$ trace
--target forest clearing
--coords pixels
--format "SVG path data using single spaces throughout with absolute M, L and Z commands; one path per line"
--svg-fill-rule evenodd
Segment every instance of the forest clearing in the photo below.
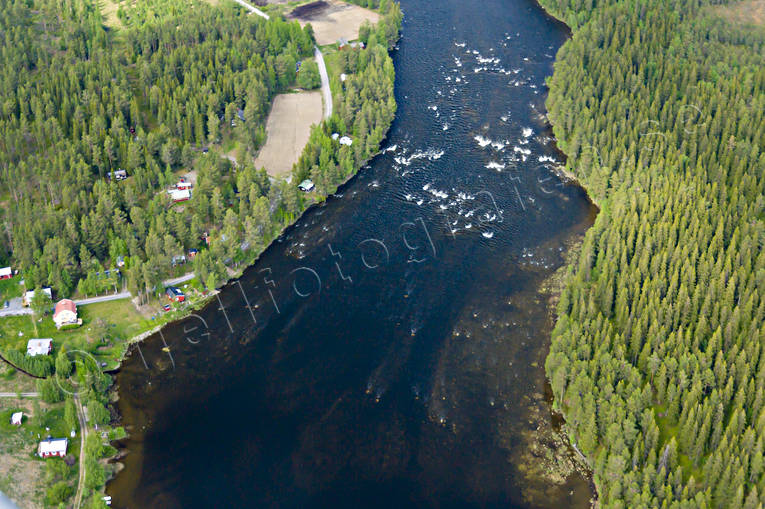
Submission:
M 311 126 L 320 122 L 322 118 L 322 100 L 320 91 L 305 91 L 298 93 L 290 93 L 277 95 L 274 100 L 272 108 L 267 120 L 266 127 L 267 136 L 265 145 L 261 149 L 256 158 L 255 163 L 256 168 L 265 167 L 268 174 L 273 177 L 288 177 L 293 165 L 298 159 L 309 138 Z
M 762 27 L 765 23 L 765 0 L 744 0 L 746 1 L 732 3 L 727 5 L 721 5 L 713 8 L 717 14 L 728 21 L 737 25 L 746 26 L 758 26 Z

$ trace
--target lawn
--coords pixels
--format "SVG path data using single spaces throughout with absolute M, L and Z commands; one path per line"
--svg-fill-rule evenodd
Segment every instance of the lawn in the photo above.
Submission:
M 51 405 L 31 399 L 18 400 L 10 398 L 1 398 L 0 403 L 0 473 L 0 489 L 11 497 L 24 502 L 24 507 L 43 507 L 43 500 L 48 486 L 46 473 L 49 462 L 61 462 L 57 459 L 42 460 L 36 456 L 37 446 L 40 440 L 48 436 L 70 439 L 67 454 L 75 458 L 79 455 L 79 439 L 70 437 L 64 421 L 64 403 Z M 61 468 L 65 474 L 65 479 L 72 485 L 76 484 L 77 472 L 77 464 L 67 468 L 62 462 Z M 24 411 L 24 419 L 21 427 L 11 426 L 10 415 L 17 411 Z
M 103 369 L 115 369 L 126 347 L 124 341 L 153 327 L 156 323 L 140 315 L 128 298 L 108 302 L 96 303 L 78 307 L 78 312 L 83 321 L 83 325 L 75 329 L 63 330 L 56 329 L 50 316 L 44 317 L 38 324 L 35 332 L 33 317 L 27 316 L 3 317 L 0 321 L 0 351 L 11 349 L 24 350 L 29 339 L 39 337 L 53 339 L 54 355 L 62 345 L 66 345 L 68 350 L 84 350 L 94 355 L 99 364 L 103 362 L 107 364 Z
M 18 297 L 22 296 L 23 287 L 19 284 L 20 278 L 18 277 L 14 277 L 10 279 L 0 280 L 0 305 L 6 300 L 8 300 L 14 297 Z
M 162 306 L 169 303 L 163 294 L 142 307 L 140 313 L 135 307 L 130 299 L 124 299 L 78 306 L 78 313 L 83 322 L 80 327 L 66 330 L 57 330 L 49 314 L 36 323 L 31 315 L 6 317 L 0 318 L 0 352 L 15 349 L 24 352 L 29 338 L 53 338 L 53 356 L 64 344 L 68 351 L 78 350 L 90 353 L 104 371 L 116 369 L 128 346 L 128 340 L 153 328 L 186 315 L 190 308 L 195 308 L 210 297 L 202 294 L 202 287 L 195 278 L 179 285 L 186 295 L 186 303 L 170 303 L 171 308 L 169 312 L 162 311 Z M 7 375 L 8 379 L 0 372 L 0 386 L 9 387 L 7 391 L 14 391 L 19 379 L 11 373 Z

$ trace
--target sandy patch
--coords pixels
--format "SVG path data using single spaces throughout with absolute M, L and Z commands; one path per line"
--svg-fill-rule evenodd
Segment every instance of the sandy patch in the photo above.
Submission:
M 322 97 L 319 91 L 281 94 L 274 99 L 273 105 L 266 124 L 267 141 L 261 149 L 255 161 L 256 168 L 265 167 L 268 174 L 274 177 L 284 177 L 289 176 L 293 165 L 298 159 L 309 138 L 311 125 L 321 123 L 322 115 Z
M 119 7 L 119 2 L 116 0 L 101 0 L 99 3 L 101 12 L 104 17 L 104 21 L 105 25 L 113 28 L 117 28 L 122 26 L 121 22 L 117 16 L 117 12 Z
M 298 7 L 286 16 L 290 19 L 297 19 L 303 25 L 311 22 L 318 46 L 335 43 L 341 38 L 348 40 L 354 40 L 358 38 L 359 28 L 366 19 L 373 25 L 379 21 L 380 15 L 370 10 L 361 7 L 336 0 L 319 0 Z
M 742 2 L 731 3 L 723 6 L 712 7 L 716 13 L 730 22 L 737 25 L 749 26 L 753 25 L 758 26 L 765 26 L 765 0 L 746 0 Z

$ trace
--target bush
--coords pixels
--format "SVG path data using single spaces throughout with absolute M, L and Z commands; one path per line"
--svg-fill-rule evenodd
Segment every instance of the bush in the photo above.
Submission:
M 91 420 L 95 423 L 99 425 L 107 424 L 110 420 L 111 415 L 107 408 L 97 400 L 93 399 L 88 402 L 88 413 Z
M 9 350 L 4 353 L 4 357 L 14 366 L 35 376 L 42 377 L 50 376 L 54 371 L 54 360 L 49 356 L 37 355 L 39 356 L 30 357 L 18 350 Z
M 62 458 L 50 458 L 45 461 L 46 477 L 48 482 L 60 481 L 68 478 L 71 470 L 67 465 Z
M 47 403 L 56 403 L 63 400 L 63 394 L 56 382 L 50 379 L 37 380 L 37 390 L 40 394 L 40 398 Z
M 308 90 L 320 87 L 321 82 L 317 62 L 309 61 L 302 64 L 297 76 L 297 82 L 300 87 Z
M 68 499 L 74 494 L 74 488 L 64 481 L 57 482 L 48 489 L 46 493 L 46 501 L 48 504 L 53 506 L 66 501 Z

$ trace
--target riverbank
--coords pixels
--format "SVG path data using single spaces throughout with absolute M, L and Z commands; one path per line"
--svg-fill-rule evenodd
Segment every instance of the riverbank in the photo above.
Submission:
M 20 343 L 30 337 L 43 336 L 53 336 L 56 348 L 65 343 L 68 351 L 92 351 L 97 363 L 105 373 L 117 373 L 127 355 L 136 349 L 131 346 L 139 344 L 148 337 L 159 332 L 166 325 L 183 319 L 209 303 L 216 295 L 218 290 L 205 292 L 202 284 L 195 281 L 187 283 L 198 287 L 198 298 L 188 299 L 191 288 L 187 293 L 187 302 L 183 305 L 173 304 L 170 312 L 150 312 L 154 319 L 150 320 L 139 312 L 128 313 L 127 309 L 132 308 L 133 304 L 129 299 L 84 305 L 79 309 L 84 318 L 83 327 L 64 333 L 51 329 L 50 317 L 43 322 L 33 322 L 27 317 L 22 317 L 23 321 L 5 322 L 8 330 L 4 337 L 13 338 L 14 346 L 21 347 Z M 274 222 L 281 227 L 272 233 L 267 245 L 250 248 L 248 252 L 249 261 L 255 262 L 262 253 L 286 231 L 307 211 L 326 199 L 327 195 L 311 194 L 297 197 L 300 210 L 287 220 Z M 251 265 L 237 260 L 236 269 L 226 267 L 226 282 L 218 283 L 219 287 L 239 277 Z M 374 153 L 362 152 L 364 158 L 342 182 L 349 180 L 379 149 L 379 142 Z M 119 464 L 104 469 L 108 477 L 120 470 Z M 101 465 L 114 456 L 97 456 L 93 461 Z M 369 133 L 356 132 L 353 137 L 362 143 Z M 115 387 L 111 395 L 111 403 L 119 399 L 119 388 Z M 162 303 L 158 300 L 151 302 L 152 309 L 159 309 Z M 104 334 L 109 334 L 109 343 L 103 343 Z M 370 47 L 367 51 L 376 51 L 377 47 Z M 43 463 L 39 461 L 34 464 L 42 467 Z M 30 495 L 36 499 L 42 495 Z M 327 128 L 324 124 L 316 129 Z M 281 183 L 276 188 L 282 191 Z M 338 153 L 342 154 L 341 148 L 337 148 Z M 15 372 L 14 377 L 22 376 Z M 8 382 L 10 388 L 14 382 Z M 391 99 L 385 96 L 384 101 Z M 339 81 L 339 76 L 333 77 Z
M 556 65 L 548 105 L 560 145 L 591 194 L 604 206 L 588 236 L 564 292 L 546 366 L 557 404 L 570 426 L 569 436 L 593 464 L 599 497 L 604 506 L 756 506 L 762 503 L 765 482 L 758 464 L 752 471 L 750 459 L 762 455 L 750 445 L 763 441 L 761 391 L 752 381 L 762 379 L 762 363 L 753 362 L 762 348 L 762 273 L 765 261 L 761 255 L 763 180 L 758 178 L 763 156 L 759 139 L 765 125 L 762 104 L 762 77 L 764 32 L 753 23 L 745 26 L 716 9 L 687 2 L 646 2 L 638 12 L 619 2 L 590 9 L 550 0 L 543 3 L 573 26 L 574 34 Z M 655 105 L 663 90 L 678 91 L 661 99 L 661 115 Z M 729 133 L 722 125 L 740 126 Z M 618 24 L 618 34 L 609 29 Z
M 553 471 L 557 468 L 562 472 L 577 470 L 590 481 L 590 486 L 593 493 L 591 504 L 592 509 L 598 507 L 598 501 L 599 497 L 597 485 L 593 476 L 594 472 L 591 460 L 575 445 L 570 427 L 566 424 L 565 413 L 555 403 L 553 391 L 549 384 L 550 373 L 545 369 L 548 379 L 546 395 L 555 424 L 552 435 L 546 438 L 565 447 L 571 452 L 567 455 L 569 462 L 562 462 L 552 463 L 548 470 Z M 541 285 L 541 291 L 548 296 L 549 319 L 551 324 L 550 330 L 552 331 L 560 316 L 558 308 L 562 294 L 566 288 L 573 273 L 574 268 L 579 262 L 582 251 L 584 235 L 569 244 L 565 253 L 563 265 Z M 547 112 L 545 119 L 550 129 L 555 149 L 559 153 L 563 156 L 564 163 L 556 165 L 553 169 L 559 178 L 572 183 L 587 191 L 586 187 L 575 173 L 567 168 L 566 163 L 568 156 L 558 145 L 554 132 L 555 127 Z M 565 26 L 569 34 L 569 38 L 559 51 L 570 42 L 573 33 L 570 26 L 563 19 L 556 16 L 539 0 L 534 0 L 536 5 L 550 17 Z M 590 193 L 587 198 L 597 207 L 599 212 L 600 206 Z M 542 437 L 538 440 L 542 442 L 546 439 Z M 550 337 L 550 346 L 552 347 L 552 337 Z
M 299 160 L 303 162 L 315 157 L 317 159 L 310 171 L 325 171 L 326 159 L 339 165 L 347 161 L 352 154 L 361 154 L 361 158 L 354 164 L 352 173 L 340 174 L 341 178 L 329 181 L 321 175 L 310 174 L 305 176 L 315 179 L 318 188 L 316 192 L 304 195 L 305 199 L 301 198 L 301 210 L 288 224 L 284 224 L 279 231 L 275 233 L 269 243 L 259 250 L 252 263 L 244 264 L 233 272 L 228 274 L 229 278 L 219 288 L 227 285 L 238 278 L 253 264 L 257 263 L 263 253 L 293 227 L 299 218 L 316 207 L 321 206 L 334 190 L 351 180 L 362 167 L 380 151 L 380 146 L 393 120 L 392 111 L 389 120 L 384 126 L 378 126 L 375 136 L 383 134 L 374 144 L 374 149 L 353 152 L 347 147 L 343 147 L 333 138 L 330 146 L 333 152 L 329 158 L 322 157 L 320 162 L 315 144 L 317 139 L 324 137 L 328 138 L 338 124 L 338 119 L 333 115 L 313 128 L 311 136 Z M 378 60 L 370 59 L 369 70 L 377 76 L 383 75 L 383 66 L 392 68 L 390 56 L 388 52 L 395 42 L 384 37 L 378 36 L 378 43 L 367 45 L 366 49 L 355 49 L 352 54 L 360 59 L 362 50 L 379 55 L 380 45 L 385 45 L 385 59 Z M 176 323 L 207 304 L 218 293 L 217 289 L 196 306 L 185 309 L 183 314 L 173 317 Z M 129 344 L 136 345 L 159 331 L 168 324 L 164 323 L 129 339 Z M 397 4 L 388 4 L 393 17 L 381 18 L 389 23 L 397 23 L 396 39 L 400 29 L 400 17 Z M 347 85 L 364 89 L 364 75 L 360 69 L 358 75 L 349 76 Z M 365 146 L 365 139 L 371 135 L 372 125 L 369 132 L 355 131 L 351 134 L 355 143 Z M 389 104 L 395 101 L 392 95 L 393 75 L 388 75 L 386 81 L 390 80 L 389 96 L 374 99 Z M 120 451 L 111 461 L 118 461 L 126 451 Z M 119 399 L 119 387 L 114 388 L 114 401 Z M 340 99 L 340 109 L 345 98 L 342 92 L 336 98 Z M 117 472 L 124 468 L 123 463 L 116 463 Z M 386 25 L 381 24 L 378 31 L 382 34 Z M 339 82 L 339 73 L 331 78 Z M 300 179 L 293 178 L 292 183 L 296 184 Z M 126 355 L 135 350 L 131 348 Z
M 119 407 L 136 432 L 129 443 L 126 476 L 116 479 L 109 491 L 118 505 L 146 505 L 148 492 L 185 507 L 205 505 L 204 492 L 228 485 L 220 500 L 236 501 L 235 487 L 251 504 L 262 498 L 286 506 L 341 485 L 344 492 L 373 496 L 363 482 L 368 478 L 392 481 L 385 500 L 441 502 L 446 492 L 465 504 L 491 508 L 497 502 L 523 507 L 526 491 L 533 497 L 526 504 L 586 507 L 592 492 L 578 474 L 562 485 L 539 478 L 531 489 L 518 465 L 541 462 L 550 448 L 566 449 L 553 440 L 524 463 L 520 454 L 538 426 L 550 426 L 549 406 L 544 402 L 544 363 L 548 306 L 538 294 L 539 282 L 561 262 L 561 248 L 569 232 L 589 227 L 590 207 L 578 187 L 560 184 L 547 166 L 536 174 L 487 164 L 528 154 L 530 162 L 555 160 L 539 111 L 542 98 L 536 89 L 552 71 L 548 47 L 565 39 L 538 10 L 492 3 L 472 20 L 471 7 L 451 2 L 441 7 L 413 9 L 396 60 L 400 112 L 384 153 L 324 206 L 315 208 L 240 281 L 220 293 L 230 324 L 215 304 L 200 313 L 213 333 L 204 352 L 186 342 L 182 323 L 164 333 L 176 363 L 173 371 L 157 336 L 143 347 L 149 369 L 134 355 L 117 378 L 125 392 Z M 395 226 L 421 217 L 435 244 L 422 264 L 409 263 Z M 227 441 L 192 452 L 184 444 L 205 441 L 212 417 L 227 426 Z M 497 198 L 495 218 L 461 220 L 461 215 L 486 204 L 484 188 Z M 194 479 L 197 468 L 224 456 L 218 477 L 204 479 L 204 488 L 181 479 Z M 303 297 L 311 278 L 292 276 L 301 267 L 312 268 L 321 279 L 321 296 Z M 475 130 L 493 140 L 530 139 L 521 153 L 512 144 L 476 145 Z M 517 69 L 524 87 L 500 90 L 503 70 Z M 390 261 L 367 249 L 359 256 L 361 238 L 390 249 Z M 435 31 L 431 29 L 467 17 L 473 30 Z M 263 287 L 261 269 L 273 274 L 273 296 Z M 511 20 L 527 28 L 521 35 L 503 34 Z M 505 37 L 512 38 L 492 55 L 489 50 Z M 443 209 L 455 235 L 443 229 Z M 487 59 L 500 62 L 483 72 Z M 243 444 L 247 444 L 246 460 L 238 456 Z M 246 308 L 256 302 L 255 317 Z

